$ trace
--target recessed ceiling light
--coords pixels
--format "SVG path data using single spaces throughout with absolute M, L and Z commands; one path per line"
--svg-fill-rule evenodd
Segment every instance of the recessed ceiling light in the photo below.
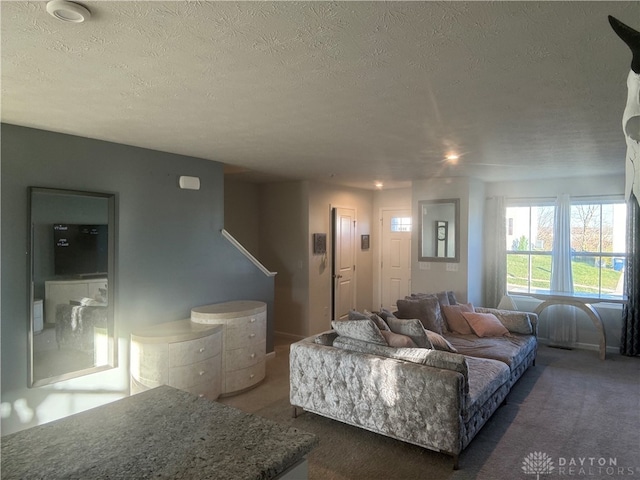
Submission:
M 382 188 L 384 186 L 382 182 L 375 182 L 375 184 L 374 184 L 376 188 Z
M 445 161 L 450 165 L 457 165 L 458 162 L 460 158 L 460 155 L 452 152 L 445 155 Z
M 90 18 L 91 14 L 89 10 L 85 7 L 83 5 L 65 0 L 52 0 L 47 3 L 46 9 L 49 14 L 62 21 L 73 23 L 81 23 Z

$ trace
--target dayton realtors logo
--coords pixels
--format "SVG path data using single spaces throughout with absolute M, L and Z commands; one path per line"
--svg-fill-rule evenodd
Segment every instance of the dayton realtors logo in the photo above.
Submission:
M 548 475 L 554 473 L 558 476 L 574 476 L 606 478 L 609 477 L 633 476 L 637 473 L 640 473 L 640 466 L 636 468 L 618 465 L 618 459 L 614 457 L 609 458 L 599 457 L 559 457 L 555 466 L 552 457 L 542 452 L 533 452 L 524 457 L 522 468 L 523 472 L 528 475 L 536 475 L 536 480 L 540 480 L 540 475 Z
M 536 480 L 540 480 L 540 475 L 551 474 L 555 468 L 552 459 L 546 453 L 540 452 L 532 452 L 524 458 L 522 469 L 525 474 L 536 475 Z

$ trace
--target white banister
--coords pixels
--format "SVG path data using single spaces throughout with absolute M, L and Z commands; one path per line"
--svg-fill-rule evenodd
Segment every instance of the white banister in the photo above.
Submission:
M 277 276 L 277 272 L 271 272 L 263 265 L 247 250 L 227 231 L 223 228 L 221 231 L 222 236 L 228 240 L 234 246 L 257 267 L 267 276 L 272 277 Z

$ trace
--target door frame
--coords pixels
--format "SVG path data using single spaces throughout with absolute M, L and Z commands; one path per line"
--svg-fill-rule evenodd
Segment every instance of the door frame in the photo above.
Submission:
M 347 209 L 354 211 L 354 234 L 352 247 L 353 251 L 353 260 L 354 264 L 353 279 L 353 303 L 356 304 L 357 300 L 357 251 L 356 246 L 357 228 L 357 207 L 349 206 L 329 204 L 330 222 L 330 255 L 331 269 L 330 280 L 331 284 L 330 289 L 330 304 L 331 320 L 335 320 L 336 298 L 336 280 L 335 276 L 336 246 L 336 214 L 337 209 Z
M 384 218 L 384 212 L 391 211 L 405 210 L 409 212 L 412 218 L 412 223 L 411 242 L 413 245 L 413 229 L 415 228 L 413 216 L 413 210 L 410 204 L 403 206 L 388 206 L 379 208 L 379 215 L 378 230 L 379 240 L 377 243 L 377 262 L 376 267 L 378 271 L 377 300 L 378 304 L 382 305 L 383 297 L 383 274 L 382 270 L 383 252 Z M 412 250 L 413 246 L 410 247 L 409 256 L 410 268 L 411 270 L 412 256 Z M 409 281 L 409 290 L 411 291 L 412 278 L 410 276 Z

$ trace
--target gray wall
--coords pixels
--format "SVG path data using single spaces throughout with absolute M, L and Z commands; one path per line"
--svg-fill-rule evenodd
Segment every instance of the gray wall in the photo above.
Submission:
M 266 300 L 268 307 L 267 351 L 273 350 L 273 279 L 263 275 L 220 235 L 224 220 L 222 165 L 211 161 L 21 127 L 3 124 L 1 152 L 1 256 L 2 287 L 1 291 L 2 431 L 3 435 L 112 401 L 128 394 L 129 335 L 132 330 L 144 326 L 188 317 L 192 306 L 238 299 Z M 27 269 L 27 186 L 34 186 L 117 193 L 118 218 L 116 271 L 116 327 L 119 340 L 119 368 L 43 387 L 27 389 L 27 332 L 28 328 Z M 178 189 L 177 180 L 180 175 L 200 176 L 202 188 L 198 191 Z

